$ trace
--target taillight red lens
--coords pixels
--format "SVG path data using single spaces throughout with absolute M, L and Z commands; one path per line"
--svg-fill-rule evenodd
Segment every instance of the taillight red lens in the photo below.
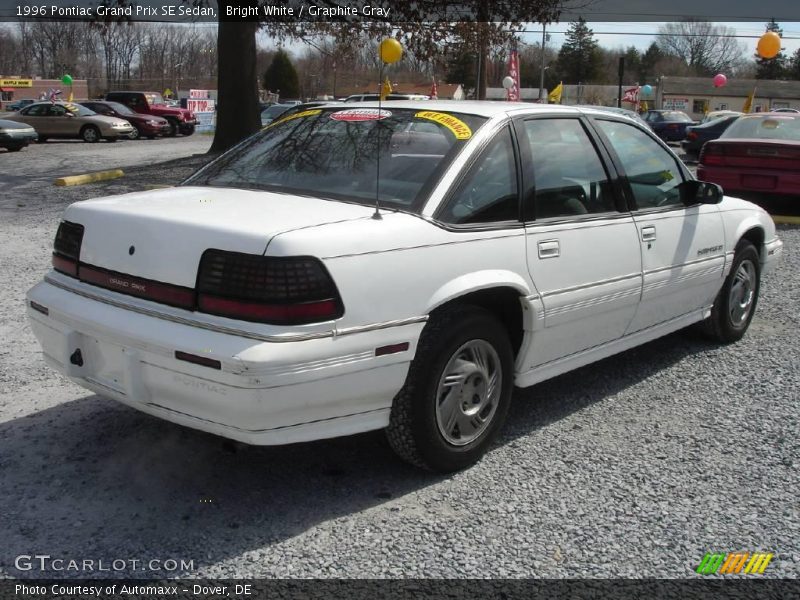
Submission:
M 62 221 L 59 225 L 55 238 L 52 264 L 55 270 L 71 276 L 76 277 L 84 229 L 83 225 Z
M 723 149 L 718 145 L 711 143 L 706 143 L 701 150 L 699 157 L 699 163 L 705 165 L 720 166 L 725 164 L 725 158 Z
M 245 320 L 277 324 L 302 324 L 338 318 L 343 314 L 343 307 L 336 286 L 321 261 L 313 257 L 273 257 L 215 250 L 207 250 L 201 259 L 197 282 L 198 311 Z
M 693 140 L 697 139 L 698 136 L 697 136 L 696 132 L 692 131 L 689 131 L 686 136 L 688 140 Z

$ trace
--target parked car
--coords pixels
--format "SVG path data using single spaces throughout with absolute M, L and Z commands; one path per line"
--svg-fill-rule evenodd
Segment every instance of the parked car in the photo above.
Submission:
M 30 143 L 36 141 L 38 136 L 33 127 L 23 123 L 2 119 L 0 119 L 0 147 L 4 148 L 11 152 L 19 151 Z
M 177 107 L 168 107 L 160 93 L 153 92 L 114 91 L 106 94 L 105 100 L 118 102 L 126 106 L 136 113 L 145 114 L 161 117 L 167 120 L 170 126 L 169 136 L 174 136 L 178 134 L 189 136 L 194 133 L 197 122 L 195 115 L 190 110 Z
M 12 112 L 17 111 L 24 107 L 34 103 L 36 101 L 32 99 L 22 99 L 9 103 L 4 106 L 4 110 Z
M 260 116 L 262 127 L 266 126 L 289 110 L 294 108 L 298 105 L 292 104 L 273 104 L 261 112 L 261 116 Z
M 702 125 L 709 122 L 719 119 L 723 117 L 732 116 L 740 116 L 745 113 L 739 111 L 727 110 L 719 110 L 717 111 L 711 111 L 704 115 L 704 117 L 699 121 L 698 125 Z
M 67 102 L 42 102 L 29 105 L 18 112 L 5 118 L 11 121 L 26 123 L 34 128 L 38 134 L 38 140 L 41 144 L 51 138 L 80 138 L 87 142 L 96 142 L 102 139 L 114 142 L 121 138 L 128 138 L 134 128 L 128 121 L 118 118 L 99 115 L 93 111 L 78 104 Z
M 698 177 L 720 184 L 728 193 L 744 195 L 763 194 L 773 194 L 779 196 L 800 196 L 800 115 L 786 112 L 746 114 L 734 122 L 717 140 L 706 143 L 700 155 L 698 170 Z
M 79 103 L 83 106 L 101 115 L 116 117 L 126 120 L 134 127 L 129 137 L 132 139 L 138 139 L 141 137 L 146 137 L 152 139 L 160 135 L 169 135 L 171 131 L 170 123 L 164 118 L 152 115 L 136 113 L 126 106 L 117 102 L 105 101 L 85 101 Z
M 166 420 L 252 444 L 286 444 L 385 428 L 390 445 L 410 463 L 446 473 L 472 464 L 488 449 L 505 420 L 514 386 L 526 387 L 699 322 L 718 342 L 734 342 L 744 336 L 757 305 L 761 274 L 774 265 L 783 250 L 770 215 L 748 202 L 722 196 L 719 186 L 695 180 L 677 156 L 648 130 L 625 117 L 588 109 L 519 103 L 406 101 L 316 108 L 275 124 L 234 147 L 177 187 L 75 203 L 67 208 L 54 240 L 53 269 L 27 294 L 27 315 L 49 363 L 85 388 Z M 436 125 L 416 131 L 413 122 Z
M 771 111 L 773 112 L 781 112 L 796 113 L 800 113 L 800 109 L 784 107 L 785 108 L 776 108 Z
M 705 143 L 711 140 L 719 138 L 726 129 L 739 118 L 740 114 L 732 114 L 734 115 L 722 116 L 703 124 L 687 127 L 686 137 L 681 143 L 681 147 L 684 152 L 691 157 L 697 157 Z
M 696 123 L 687 114 L 681 111 L 671 110 L 648 110 L 643 117 L 650 127 L 659 137 L 665 141 L 679 141 L 684 139 L 687 127 Z

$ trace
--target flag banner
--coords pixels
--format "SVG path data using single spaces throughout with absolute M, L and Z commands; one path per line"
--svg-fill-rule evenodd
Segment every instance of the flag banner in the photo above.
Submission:
M 755 86 L 752 92 L 749 96 L 748 94 L 742 109 L 742 112 L 747 114 L 751 112 L 753 107 L 753 103 L 755 98 L 756 92 Z
M 552 103 L 556 103 L 560 104 L 562 96 L 563 88 L 563 82 L 561 82 L 548 94 L 548 102 Z
M 639 93 L 640 89 L 638 86 L 624 90 L 622 98 L 622 102 L 627 102 L 633 104 L 638 104 L 639 100 Z
M 382 84 L 380 93 L 380 97 L 381 101 L 386 100 L 387 96 L 392 93 L 392 87 L 388 75 Z
M 520 101 L 520 77 L 518 52 L 516 50 L 512 50 L 509 57 L 508 70 L 508 74 L 514 81 L 513 85 L 506 91 L 507 99 L 509 101 L 517 102 Z

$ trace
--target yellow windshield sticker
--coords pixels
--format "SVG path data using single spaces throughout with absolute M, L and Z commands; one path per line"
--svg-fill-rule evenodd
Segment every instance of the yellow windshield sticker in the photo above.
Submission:
M 321 109 L 310 109 L 279 118 L 274 121 L 270 123 L 264 128 L 271 127 L 275 125 L 299 118 L 302 118 L 317 115 L 321 113 Z
M 415 117 L 429 120 L 441 124 L 452 132 L 457 140 L 465 140 L 470 138 L 472 134 L 470 127 L 460 119 L 449 114 L 432 111 L 420 111 L 415 114 Z

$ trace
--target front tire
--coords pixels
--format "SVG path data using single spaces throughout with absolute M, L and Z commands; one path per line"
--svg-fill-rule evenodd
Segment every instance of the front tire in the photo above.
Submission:
M 394 400 L 386 434 L 390 445 L 401 458 L 424 469 L 444 473 L 460 470 L 478 461 L 498 434 L 507 415 L 513 388 L 513 353 L 508 335 L 502 323 L 488 311 L 474 306 L 452 306 L 435 311 L 423 331 L 404 386 Z
M 165 134 L 169 137 L 174 137 L 177 135 L 179 128 L 178 122 L 173 119 L 168 119 L 170 130 Z
M 755 312 L 760 288 L 760 264 L 758 251 L 752 243 L 743 239 L 737 244 L 731 269 L 713 305 L 710 317 L 702 323 L 702 329 L 708 336 L 721 343 L 730 343 L 740 340 L 747 330 Z
M 141 133 L 138 128 L 138 127 L 134 126 L 132 132 L 127 137 L 131 140 L 137 140 L 141 138 L 142 137 Z
M 86 142 L 90 143 L 94 143 L 98 142 L 101 138 L 100 132 L 98 128 L 92 125 L 88 125 L 81 130 L 81 138 Z

